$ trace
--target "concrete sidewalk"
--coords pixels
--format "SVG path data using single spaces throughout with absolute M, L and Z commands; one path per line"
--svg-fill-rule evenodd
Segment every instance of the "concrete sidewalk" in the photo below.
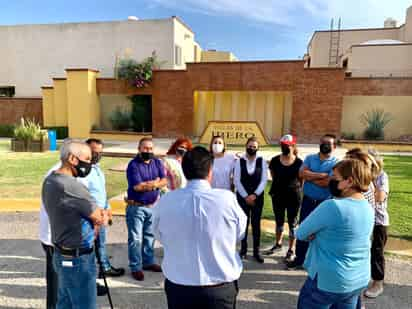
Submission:
M 0 308 L 45 308 L 45 261 L 38 237 L 38 213 L 0 213 Z M 258 264 L 250 259 L 244 263 L 244 272 L 240 279 L 240 292 L 238 298 L 237 308 L 244 309 L 267 309 L 280 308 L 289 309 L 296 308 L 298 293 L 306 277 L 305 271 L 286 271 L 282 261 L 283 251 L 275 256 L 266 258 L 265 265 Z M 146 279 L 142 282 L 137 282 L 131 279 L 129 269 L 125 277 L 109 279 L 109 283 L 115 308 L 135 308 L 160 309 L 167 308 L 163 286 L 164 278 L 162 274 L 146 272 Z M 385 293 L 377 299 L 366 301 L 366 308 L 385 309 L 403 309 L 412 308 L 412 263 L 388 258 Z M 127 236 L 126 225 L 123 217 L 115 217 L 113 226 L 108 231 L 108 253 L 112 256 L 111 261 L 114 266 L 127 268 Z M 108 308 L 108 302 L 106 297 L 98 297 L 98 308 Z M 163 252 L 158 245 L 155 251 L 156 256 L 160 260 Z

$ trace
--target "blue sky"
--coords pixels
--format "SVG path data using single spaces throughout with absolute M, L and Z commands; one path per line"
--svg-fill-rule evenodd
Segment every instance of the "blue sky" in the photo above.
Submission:
M 407 7 L 412 5 L 412 0 L 395 0 L 391 1 L 375 0 L 119 0 L 115 1 L 95 0 L 15 0 L 0 0 L 0 24 L 8 25 L 13 24 L 48 23 L 90 21 L 122 20 L 133 14 L 141 19 L 170 17 L 177 14 L 195 31 L 196 39 L 204 49 L 231 50 L 240 60 L 267 59 L 296 59 L 302 57 L 313 31 L 329 29 L 331 17 L 341 17 L 343 28 L 381 27 L 387 17 L 395 18 L 400 23 L 404 22 Z

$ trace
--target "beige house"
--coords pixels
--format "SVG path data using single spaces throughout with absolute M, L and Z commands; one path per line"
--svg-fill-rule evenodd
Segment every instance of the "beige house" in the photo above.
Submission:
M 41 92 L 40 87 L 50 82 L 51 78 L 65 76 L 65 68 L 93 68 L 99 70 L 101 77 L 113 77 L 116 63 L 118 59 L 128 57 L 140 61 L 149 56 L 156 50 L 158 58 L 162 63 L 162 69 L 186 69 L 186 63 L 193 62 L 201 62 L 203 58 L 218 61 L 228 61 L 227 53 L 221 53 L 217 51 L 208 51 L 206 56 L 202 56 L 202 49 L 196 41 L 195 34 L 190 27 L 177 17 L 161 19 L 148 19 L 142 20 L 132 16 L 127 19 L 118 21 L 23 25 L 0 26 L 0 58 L 2 62 L 0 69 L 0 97 L 5 90 L 15 92 L 16 97 L 40 96 Z
M 347 76 L 360 77 L 401 77 L 412 76 L 412 6 L 407 9 L 405 23 L 397 27 L 397 21 L 390 18 L 385 21 L 383 28 L 363 29 L 353 29 L 321 31 L 315 31 L 308 45 L 308 50 L 305 56 L 307 67 L 342 67 L 346 69 Z

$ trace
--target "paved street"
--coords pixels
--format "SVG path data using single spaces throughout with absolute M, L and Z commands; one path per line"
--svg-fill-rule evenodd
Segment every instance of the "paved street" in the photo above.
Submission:
M 38 231 L 38 213 L 0 213 L 0 308 L 45 308 L 45 286 L 44 273 L 45 263 L 44 256 L 37 237 Z M 238 300 L 238 308 L 268 309 L 277 308 L 295 308 L 299 289 L 305 278 L 305 273 L 301 271 L 285 271 L 280 255 L 266 259 L 265 265 L 259 265 L 251 261 L 245 262 L 245 271 L 240 280 L 240 294 Z M 127 276 L 117 279 L 110 279 L 109 283 L 116 308 L 166 308 L 165 297 L 162 287 L 164 278 L 161 274 L 146 273 L 146 280 L 141 283 L 131 280 L 128 271 Z M 367 301 L 367 308 L 388 309 L 403 309 L 412 308 L 412 263 L 408 262 L 390 259 L 388 263 L 388 276 L 384 295 L 379 297 L 377 301 Z M 127 248 L 126 243 L 127 235 L 124 217 L 115 217 L 114 223 L 109 232 L 109 253 L 112 257 L 112 264 L 116 266 L 127 266 Z M 106 297 L 99 297 L 99 308 L 108 308 L 108 302 Z M 161 249 L 156 248 L 156 256 L 161 257 Z

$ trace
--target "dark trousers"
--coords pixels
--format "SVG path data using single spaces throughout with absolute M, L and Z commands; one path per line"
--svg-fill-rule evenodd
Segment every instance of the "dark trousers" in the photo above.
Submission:
M 376 281 L 384 280 L 385 266 L 384 248 L 386 244 L 387 240 L 387 226 L 375 225 L 373 232 L 373 237 L 371 249 L 371 271 L 372 279 Z
M 294 237 L 296 228 L 298 221 L 298 216 L 301 200 L 300 193 L 295 191 L 288 192 L 280 193 L 275 193 L 272 197 L 272 208 L 274 213 L 276 224 L 276 232 L 279 233 L 283 232 L 284 228 L 285 218 L 285 212 L 287 215 L 287 220 L 289 228 L 289 237 Z
M 304 196 L 302 202 L 302 203 L 300 211 L 299 224 L 305 220 L 323 200 L 314 200 L 306 196 Z M 309 245 L 309 243 L 305 241 L 303 241 L 297 240 L 296 245 L 296 263 L 301 266 L 304 262 Z
M 246 254 L 248 245 L 247 244 L 249 222 L 251 222 L 253 239 L 253 253 L 255 254 L 259 253 L 261 228 L 260 224 L 263 207 L 264 203 L 264 199 L 263 195 L 259 196 L 256 200 L 253 206 L 248 205 L 245 200 L 238 193 L 237 198 L 238 202 L 245 213 L 247 217 L 247 224 L 244 238 L 241 243 L 241 251 L 240 249 L 241 254 Z
M 54 247 L 42 243 L 42 246 L 44 251 L 46 255 L 46 274 L 47 296 L 47 309 L 52 309 L 56 308 L 57 298 L 58 285 L 58 281 L 57 274 L 53 266 L 53 257 Z
M 238 286 L 237 281 L 216 286 L 210 287 L 190 286 L 186 286 L 175 284 L 167 279 L 165 281 L 165 290 L 167 298 L 168 308 L 171 309 L 236 309 L 236 300 L 238 292 Z

